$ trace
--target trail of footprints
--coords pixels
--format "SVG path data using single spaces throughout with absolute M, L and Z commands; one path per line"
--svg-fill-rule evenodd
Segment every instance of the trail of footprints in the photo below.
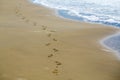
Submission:
M 16 8 L 15 11 L 16 16 L 18 17 L 26 23 L 29 24 L 27 23 L 32 23 L 33 26 L 37 26 L 37 23 L 32 21 L 29 20 L 31 19 L 29 19 L 23 15 L 20 9 L 18 8 Z
M 19 8 L 16 8 L 15 11 L 16 16 L 20 18 L 22 20 L 27 23 L 32 23 L 33 26 L 37 26 L 37 22 L 30 21 L 29 19 L 22 14 Z M 59 41 L 55 38 L 53 38 L 52 34 L 53 34 L 57 31 L 52 30 L 48 30 L 47 28 L 48 27 L 43 25 L 41 26 L 42 30 L 49 32 L 49 34 L 45 35 L 52 40 L 56 45 L 57 43 L 55 42 Z M 61 62 L 56 60 L 57 61 L 54 61 L 55 66 L 54 64 L 55 68 L 55 69 L 52 70 L 51 73 L 57 76 L 58 74 L 59 76 L 60 72 L 59 67 L 63 64 Z M 47 58 L 49 59 L 54 57 L 56 55 L 58 54 L 55 54 L 59 52 L 59 49 L 55 48 L 53 48 L 51 53 L 49 54 L 48 54 Z M 46 43 L 45 46 L 49 47 L 53 44 L 49 42 L 50 43 Z
M 63 64 L 61 62 L 56 60 L 55 62 L 54 60 L 55 67 L 56 68 L 52 70 L 52 74 L 57 75 L 55 76 L 59 75 L 60 72 L 59 67 Z M 51 39 L 54 43 L 58 41 L 56 38 L 52 38 L 52 34 L 56 31 L 51 31 L 47 30 L 47 27 L 45 26 L 41 26 L 44 28 L 41 30 L 45 30 L 50 32 L 52 32 L 48 34 L 47 37 Z M 59 49 L 55 48 L 52 49 L 53 53 L 52 53 L 47 56 L 48 58 L 52 58 L 56 55 L 58 55 L 55 53 L 59 52 Z M 45 46 L 49 47 L 49 46 L 53 45 L 50 43 L 46 43 Z

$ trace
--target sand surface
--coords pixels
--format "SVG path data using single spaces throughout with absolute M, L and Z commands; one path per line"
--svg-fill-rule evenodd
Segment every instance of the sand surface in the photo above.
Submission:
M 99 44 L 99 40 L 103 38 L 108 35 L 115 33 L 117 31 L 115 28 L 102 26 L 104 25 L 91 24 L 76 22 L 69 20 L 62 19 L 56 16 L 55 17 L 54 11 L 42 7 L 28 2 L 27 0 L 0 0 L 0 80 L 120 80 L 120 61 L 114 56 L 113 52 L 110 52 L 103 47 Z

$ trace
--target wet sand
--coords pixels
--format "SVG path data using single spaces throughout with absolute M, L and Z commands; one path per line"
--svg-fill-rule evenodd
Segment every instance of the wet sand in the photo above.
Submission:
M 27 0 L 0 0 L 0 80 L 120 80 L 120 62 L 116 57 L 113 52 L 110 52 L 103 47 L 103 46 L 99 44 L 99 40 L 100 40 L 105 37 L 114 33 L 118 30 L 117 29 L 110 27 L 105 26 L 96 24 L 91 24 L 71 21 L 71 20 L 62 19 L 56 16 L 55 17 L 54 11 L 45 8 L 28 2 Z

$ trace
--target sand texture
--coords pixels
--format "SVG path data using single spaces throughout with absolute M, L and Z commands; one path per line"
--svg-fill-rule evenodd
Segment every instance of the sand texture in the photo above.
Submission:
M 31 3 L 26 0 L 0 0 L 0 80 L 120 80 L 120 63 L 113 53 L 107 50 L 99 44 L 99 40 L 103 38 L 108 35 L 112 34 L 116 32 L 116 29 L 112 28 L 113 27 L 108 27 L 101 25 L 84 23 L 71 21 L 71 20 L 62 19 L 56 16 L 53 11 Z

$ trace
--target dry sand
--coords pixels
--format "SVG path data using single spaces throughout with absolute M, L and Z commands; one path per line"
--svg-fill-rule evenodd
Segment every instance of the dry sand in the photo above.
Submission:
M 84 23 L 76 22 L 69 20 L 61 19 L 56 16 L 55 17 L 54 11 L 42 7 L 28 2 L 27 0 L 0 0 L 0 80 L 120 80 L 120 63 L 117 59 L 112 52 L 107 52 L 104 47 L 103 47 L 99 44 L 99 40 L 105 37 L 106 36 L 116 32 L 117 30 L 113 28 L 109 27 L 106 27 L 102 25 Z

